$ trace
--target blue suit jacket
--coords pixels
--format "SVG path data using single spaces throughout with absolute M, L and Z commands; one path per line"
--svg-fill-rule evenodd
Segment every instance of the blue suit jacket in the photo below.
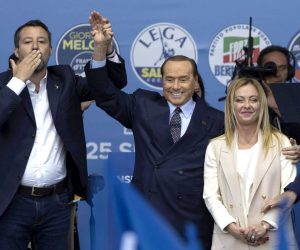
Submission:
M 135 142 L 135 164 L 132 182 L 165 218 L 177 229 L 179 233 L 184 234 L 186 222 L 193 222 L 198 228 L 200 232 L 200 237 L 206 249 L 210 249 L 213 224 L 213 220 L 205 205 L 203 198 L 203 176 L 205 152 L 210 139 L 223 133 L 223 113 L 209 106 L 195 94 L 196 105 L 189 125 L 185 134 L 177 143 L 173 145 L 169 127 L 169 120 L 170 112 L 166 99 L 158 93 L 139 89 L 131 95 L 125 93 L 117 89 L 108 78 L 106 68 L 90 69 L 86 67 L 86 75 L 90 86 L 95 96 L 96 104 L 125 126 L 132 129 Z
M 298 202 L 300 199 L 300 175 L 298 174 L 294 181 L 289 184 L 285 189 L 285 190 L 289 190 L 293 191 L 297 194 L 297 198 L 296 202 Z
M 66 157 L 68 182 L 71 192 L 86 197 L 87 176 L 86 147 L 80 103 L 86 101 L 94 99 L 92 94 L 87 85 L 86 79 L 76 76 L 70 66 L 48 66 L 47 90 L 50 108 L 52 115 L 55 127 L 63 142 L 67 152 L 67 159 Z M 36 124 L 30 97 L 27 87 L 24 89 L 19 96 L 6 86 L 12 76 L 12 72 L 8 71 L 0 74 L 0 216 L 9 204 L 18 188 L 34 143 L 36 131 Z M 122 63 L 118 64 L 110 62 L 108 64 L 110 75 L 119 88 L 126 86 L 126 72 L 122 58 Z

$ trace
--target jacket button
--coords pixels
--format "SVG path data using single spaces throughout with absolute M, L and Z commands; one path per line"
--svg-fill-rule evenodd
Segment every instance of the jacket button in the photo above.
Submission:
M 154 166 L 155 169 L 159 169 L 160 167 L 157 165 Z
M 34 138 L 35 137 L 35 133 L 32 133 L 32 137 Z
M 266 199 L 266 195 L 262 195 L 262 199 Z
M 233 208 L 233 204 L 228 205 L 231 207 L 229 208 Z
M 182 195 L 178 195 L 177 198 L 178 199 L 182 199 Z
M 179 175 L 183 175 L 184 171 L 183 173 L 183 170 L 179 170 L 178 173 Z

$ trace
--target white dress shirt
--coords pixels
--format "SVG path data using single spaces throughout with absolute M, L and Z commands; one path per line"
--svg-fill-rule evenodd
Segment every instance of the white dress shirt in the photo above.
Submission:
M 253 180 L 255 171 L 255 167 L 257 164 L 258 157 L 259 153 L 259 144 L 257 141 L 256 144 L 251 147 L 252 148 L 246 149 L 238 149 L 237 145 L 235 145 L 237 149 L 237 171 L 239 175 L 239 179 L 241 190 L 243 190 L 243 197 L 242 195 L 243 202 L 244 218 L 246 222 L 248 219 L 248 213 L 250 204 L 249 203 L 249 199 L 251 191 L 251 188 L 253 184 Z
M 65 157 L 66 153 L 61 139 L 57 132 L 53 122 L 52 114 L 50 110 L 46 86 L 47 80 L 47 75 L 40 81 L 40 88 L 38 94 L 35 90 L 35 84 L 30 81 L 25 82 L 29 92 L 34 113 L 36 125 L 36 135 L 32 150 L 23 176 L 21 182 L 22 185 L 39 187 L 48 186 L 55 184 L 62 180 L 66 177 Z M 7 86 L 13 90 L 16 94 L 20 94 L 25 87 L 24 82 L 14 77 L 10 81 Z

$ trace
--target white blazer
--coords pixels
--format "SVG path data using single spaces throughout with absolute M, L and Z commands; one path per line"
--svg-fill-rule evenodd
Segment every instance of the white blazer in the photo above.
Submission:
M 248 213 L 245 217 L 242 201 L 245 190 L 241 190 L 239 175 L 236 168 L 237 164 L 236 156 L 237 144 L 236 135 L 230 148 L 226 144 L 224 135 L 213 139 L 208 145 L 205 158 L 204 175 L 204 190 L 203 197 L 207 207 L 215 221 L 212 249 L 252 249 L 252 247 L 234 238 L 234 237 L 223 230 L 227 225 L 233 222 L 242 227 L 247 227 L 251 225 L 259 223 L 263 220 L 277 222 L 278 220 L 278 209 L 273 209 L 265 214 L 260 211 L 267 200 L 283 192 L 284 187 L 296 177 L 296 167 L 281 154 L 281 148 L 291 145 L 288 138 L 282 134 L 276 133 L 278 140 L 274 134 L 273 139 L 266 156 L 262 148 L 258 151 L 261 153 L 257 156 L 257 163 L 254 167 L 254 177 L 249 196 L 249 208 Z M 289 213 L 286 222 L 286 230 L 289 240 L 290 249 L 298 249 L 294 234 L 292 225 Z M 269 233 L 270 240 L 266 243 L 258 247 L 253 247 L 255 250 L 266 249 L 276 249 L 276 230 Z M 262 145 L 261 136 L 259 136 L 259 145 Z

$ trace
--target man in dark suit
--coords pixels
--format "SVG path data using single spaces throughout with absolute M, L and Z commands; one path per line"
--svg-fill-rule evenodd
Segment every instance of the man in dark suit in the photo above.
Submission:
M 65 250 L 67 246 L 67 239 L 69 228 L 70 214 L 69 201 L 74 193 L 82 197 L 86 197 L 87 181 L 86 149 L 80 102 L 92 100 L 93 96 L 84 78 L 77 77 L 69 66 L 47 66 L 48 61 L 51 54 L 51 35 L 46 25 L 38 20 L 31 20 L 18 28 L 15 34 L 15 54 L 19 60 L 17 64 L 11 59 L 12 70 L 0 74 L 0 248 L 4 250 L 9 249 L 26 249 L 28 243 L 31 238 L 36 249 L 51 250 Z M 112 61 L 107 61 L 109 74 L 113 82 L 118 83 L 117 89 L 126 86 L 126 76 L 125 67 L 122 59 L 115 55 Z M 93 27 L 102 22 L 103 28 L 107 32 L 112 32 L 110 23 L 96 12 L 93 12 Z M 109 40 L 109 44 L 105 53 L 115 54 Z M 95 52 L 101 39 L 94 35 Z
M 257 62 L 258 66 L 263 67 L 268 63 L 272 62 L 276 65 L 277 71 L 273 74 L 265 76 L 264 80 L 267 84 L 267 94 L 270 110 L 269 109 L 270 117 L 274 125 L 280 129 L 289 137 L 295 139 L 298 144 L 300 143 L 299 128 L 299 123 L 285 123 L 281 117 L 277 104 L 271 90 L 268 87 L 268 85 L 281 83 L 292 82 L 292 80 L 295 75 L 295 59 L 293 55 L 287 48 L 276 45 L 270 45 L 262 50 L 259 55 Z M 284 193 L 268 201 L 263 209 L 264 213 L 265 212 L 272 208 L 276 207 L 280 205 L 283 200 L 287 201 L 287 207 L 291 207 L 295 202 L 299 201 L 300 197 L 300 176 L 298 175 L 294 181 L 287 186 Z M 294 148 L 297 146 L 298 150 L 292 150 L 292 147 L 290 148 L 283 149 L 283 153 L 288 157 L 295 163 L 299 163 L 300 147 L 295 144 L 291 138 L 291 142 Z
M 199 231 L 199 238 L 206 249 L 210 249 L 213 224 L 213 220 L 206 208 L 202 197 L 203 191 L 203 168 L 205 151 L 209 140 L 223 133 L 223 113 L 211 107 L 194 92 L 198 85 L 197 66 L 194 60 L 184 56 L 175 56 L 167 59 L 161 67 L 163 82 L 163 96 L 156 92 L 139 89 L 132 94 L 128 94 L 117 89 L 112 83 L 108 76 L 106 67 L 92 69 L 87 65 L 85 71 L 90 86 L 95 96 L 96 104 L 123 125 L 133 131 L 135 143 L 135 164 L 132 182 L 141 192 L 181 235 L 185 235 L 185 225 L 190 222 L 195 224 Z M 169 129 L 178 131 L 174 133 Z
M 260 68 L 265 68 L 269 65 L 274 65 L 276 70 L 272 73 L 269 73 L 261 77 L 263 81 L 266 92 L 268 102 L 269 110 L 269 114 L 271 123 L 279 129 L 286 135 L 290 138 L 292 138 L 295 140 L 291 140 L 292 145 L 295 146 L 300 143 L 300 124 L 296 122 L 288 123 L 283 119 L 282 115 L 279 110 L 277 103 L 270 87 L 275 84 L 292 83 L 293 78 L 295 75 L 295 59 L 293 55 L 287 48 L 277 45 L 270 45 L 263 49 L 258 56 L 257 63 Z M 296 151 L 291 148 L 288 148 L 283 151 L 287 156 L 294 157 L 293 162 L 296 163 L 299 161 L 300 155 L 300 150 Z

